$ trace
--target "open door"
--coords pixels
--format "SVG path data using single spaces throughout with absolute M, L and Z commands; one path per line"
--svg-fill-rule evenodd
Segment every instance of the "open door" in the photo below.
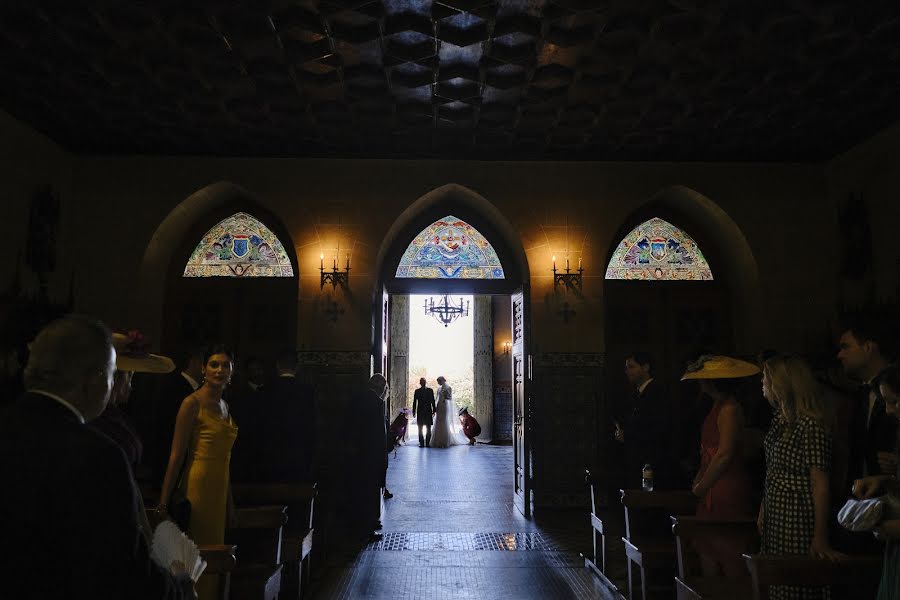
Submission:
M 532 471 L 530 441 L 531 417 L 531 357 L 529 353 L 527 324 L 529 320 L 529 306 L 528 295 L 523 289 L 511 296 L 512 335 L 512 369 L 514 476 L 514 503 L 518 510 L 527 518 L 531 518 L 532 508 Z
M 388 378 L 389 346 L 390 325 L 389 316 L 389 305 L 390 297 L 387 291 L 386 287 L 382 287 L 382 292 L 380 296 L 380 306 L 376 305 L 374 328 L 374 336 L 372 354 L 371 374 L 380 373 Z

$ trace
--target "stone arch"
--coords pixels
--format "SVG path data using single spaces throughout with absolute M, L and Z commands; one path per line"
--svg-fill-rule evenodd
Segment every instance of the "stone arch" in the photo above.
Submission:
M 255 195 L 242 187 L 227 181 L 219 181 L 195 191 L 176 205 L 157 227 L 147 245 L 139 267 L 138 284 L 132 305 L 134 309 L 133 322 L 138 323 L 142 330 L 154 340 L 160 340 L 162 329 L 163 309 L 166 291 L 167 275 L 177 251 L 183 245 L 185 237 L 212 213 L 233 206 L 265 220 L 267 225 L 281 240 L 293 265 L 295 278 L 300 278 L 295 248 L 291 237 L 277 216 L 264 208 Z
M 656 211 L 681 217 L 686 221 L 690 229 L 689 233 L 703 246 L 709 247 L 713 252 L 704 250 L 712 265 L 714 276 L 724 275 L 730 290 L 733 311 L 734 341 L 737 352 L 755 352 L 760 344 L 762 317 L 760 307 L 761 294 L 758 265 L 748 240 L 736 222 L 717 204 L 707 196 L 687 186 L 677 184 L 661 189 L 630 215 L 616 234 L 606 255 L 605 269 L 614 251 L 626 233 L 645 219 L 655 215 Z
M 477 295 L 500 294 L 512 294 L 521 289 L 527 299 L 529 293 L 530 275 L 526 254 L 519 235 L 504 215 L 490 202 L 480 194 L 464 186 L 452 183 L 438 187 L 415 200 L 397 217 L 385 236 L 379 249 L 376 261 L 376 278 L 373 291 L 372 349 L 373 369 L 381 373 L 386 363 L 382 341 L 386 330 L 390 330 L 390 337 L 408 335 L 408 329 L 402 331 L 397 325 L 395 317 L 409 312 L 408 298 L 403 300 L 405 294 L 426 293 L 463 293 L 476 295 L 475 304 L 486 299 Z M 395 275 L 400 258 L 411 242 L 423 229 L 437 220 L 451 214 L 467 222 L 479 231 L 495 249 L 504 269 L 504 279 L 483 280 L 479 279 L 398 279 Z M 493 399 L 493 355 L 490 347 L 493 337 L 488 333 L 480 343 L 476 334 L 475 353 L 491 364 L 480 369 L 476 358 L 475 393 L 478 399 Z M 399 353 L 391 346 L 391 384 L 395 389 L 408 379 L 408 350 L 404 345 Z M 493 407 L 488 401 L 486 411 L 477 413 L 487 439 L 492 437 Z M 397 294 L 389 311 L 392 317 L 390 324 L 386 316 L 388 312 L 383 295 L 385 291 L 391 294 Z M 526 325 L 523 336 L 530 339 L 530 328 Z M 477 374 L 491 372 L 491 376 L 483 379 Z M 491 306 L 488 298 L 486 308 Z

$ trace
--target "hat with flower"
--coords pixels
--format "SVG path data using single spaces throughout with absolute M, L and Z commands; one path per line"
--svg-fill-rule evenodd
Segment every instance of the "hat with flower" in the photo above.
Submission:
M 176 364 L 168 357 L 148 352 L 149 343 L 138 330 L 130 330 L 124 333 L 120 332 L 113 333 L 113 344 L 116 351 L 116 369 L 120 371 L 126 371 L 148 373 L 168 373 L 174 370 Z

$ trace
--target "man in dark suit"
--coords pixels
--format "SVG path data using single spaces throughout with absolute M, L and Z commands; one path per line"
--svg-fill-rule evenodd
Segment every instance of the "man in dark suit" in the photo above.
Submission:
M 110 439 L 84 424 L 102 413 L 109 399 L 116 359 L 109 330 L 100 322 L 83 317 L 70 316 L 49 324 L 34 340 L 25 373 L 26 394 L 0 414 L 0 464 L 5 490 L 0 496 L 0 580 L 4 597 L 23 599 L 89 598 L 93 600 L 133 598 L 185 599 L 194 597 L 191 581 L 177 564 L 178 576 L 152 562 L 139 522 L 139 499 L 131 471 L 122 450 Z
M 854 480 L 866 476 L 883 474 L 892 475 L 896 473 L 897 421 L 886 413 L 885 402 L 880 390 L 879 382 L 882 375 L 889 365 L 887 342 L 890 338 L 889 329 L 886 323 L 877 320 L 870 316 L 864 316 L 847 323 L 840 338 L 838 357 L 846 373 L 853 378 L 862 382 L 862 386 L 850 403 L 850 423 L 837 423 L 838 427 L 849 427 L 847 456 L 834 456 L 835 465 L 846 465 L 845 472 L 832 475 L 843 482 L 842 488 L 848 497 Z M 834 546 L 841 551 L 857 554 L 877 554 L 883 552 L 883 546 L 867 532 L 853 533 L 837 526 L 833 531 Z M 836 497 L 833 501 L 832 512 L 836 512 L 847 498 Z
M 419 379 L 420 387 L 414 391 L 414 399 L 412 409 L 412 413 L 417 423 L 419 442 L 419 447 L 430 447 L 431 434 L 431 430 L 433 423 L 433 416 L 436 410 L 434 391 L 430 388 L 426 387 L 426 379 L 423 377 Z M 427 433 L 423 436 L 423 427 Z
M 648 353 L 638 351 L 630 354 L 625 361 L 625 372 L 627 380 L 636 388 L 631 404 L 621 422 L 616 422 L 615 439 L 624 444 L 625 485 L 632 489 L 641 489 L 643 465 L 650 464 L 654 473 L 654 489 L 665 489 L 671 486 L 675 476 L 673 463 L 670 458 L 671 452 L 670 434 L 671 410 L 668 396 L 663 386 L 652 378 L 652 360 Z
M 386 448 L 387 431 L 385 425 L 384 406 L 390 392 L 386 379 L 382 374 L 376 373 L 370 377 L 366 389 L 359 393 L 347 407 L 348 411 L 344 420 L 345 444 L 345 466 L 344 489 L 338 502 L 343 502 L 344 517 L 351 529 L 352 534 L 363 533 L 371 542 L 381 538 L 380 534 L 375 532 L 382 527 L 380 522 L 383 488 L 388 459 Z
M 152 483 L 157 486 L 161 485 L 168 465 L 177 414 L 184 399 L 198 389 L 202 383 L 202 373 L 204 349 L 200 344 L 193 347 L 180 358 L 179 363 L 180 368 L 160 378 L 156 392 L 147 398 L 153 404 L 141 410 L 150 414 L 149 431 L 139 431 L 145 444 L 144 464 L 152 474 Z
M 847 480 L 848 485 L 854 479 L 868 475 L 895 474 L 897 466 L 895 450 L 897 442 L 897 421 L 885 413 L 885 402 L 880 392 L 879 383 L 881 375 L 889 365 L 885 347 L 886 337 L 881 334 L 886 328 L 884 324 L 860 319 L 847 325 L 840 338 L 838 358 L 847 374 L 863 383 L 853 407 L 850 428 L 851 433 Z
M 313 474 L 313 459 L 316 446 L 316 413 L 313 387 L 297 380 L 298 363 L 296 350 L 281 351 L 276 360 L 277 377 L 261 389 L 262 399 L 258 408 L 258 415 L 263 425 L 258 433 L 265 435 L 260 446 L 264 448 L 263 459 L 266 465 L 267 480 L 274 482 L 300 482 L 311 481 Z

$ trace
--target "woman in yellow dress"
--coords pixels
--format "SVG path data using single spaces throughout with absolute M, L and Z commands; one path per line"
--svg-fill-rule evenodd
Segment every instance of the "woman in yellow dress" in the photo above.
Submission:
M 231 520 L 233 512 L 229 472 L 231 451 L 238 430 L 230 415 L 228 404 L 222 398 L 224 390 L 231 380 L 233 369 L 233 353 L 223 345 L 214 345 L 204 354 L 203 385 L 183 400 L 177 416 L 170 457 L 161 492 L 159 512 L 162 517 L 168 516 L 168 503 L 177 485 L 191 504 L 188 535 L 197 544 L 223 544 L 226 522 Z M 199 599 L 216 598 L 218 581 L 202 577 L 197 587 Z

